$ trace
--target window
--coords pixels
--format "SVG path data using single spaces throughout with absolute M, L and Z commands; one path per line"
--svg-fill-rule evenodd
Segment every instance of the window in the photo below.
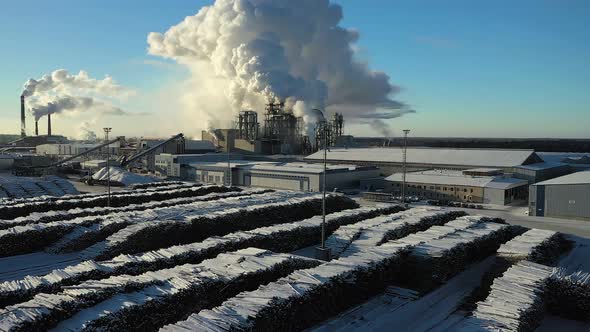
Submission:
M 447 191 L 447 187 L 443 187 L 443 191 Z
M 470 189 L 470 192 L 473 193 L 473 189 Z
M 215 176 L 215 182 L 217 183 L 222 182 L 220 180 L 220 176 Z
M 465 192 L 467 192 L 467 189 L 465 188 L 462 190 Z
M 214 177 L 212 176 L 208 176 L 208 182 L 213 183 L 214 181 Z
M 434 186 L 430 186 L 430 189 L 433 190 L 436 188 Z

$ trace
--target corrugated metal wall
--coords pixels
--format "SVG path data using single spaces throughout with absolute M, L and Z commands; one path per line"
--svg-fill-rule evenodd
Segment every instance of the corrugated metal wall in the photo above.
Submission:
M 581 184 L 577 185 L 549 185 L 545 186 L 545 216 L 590 219 L 590 184 Z

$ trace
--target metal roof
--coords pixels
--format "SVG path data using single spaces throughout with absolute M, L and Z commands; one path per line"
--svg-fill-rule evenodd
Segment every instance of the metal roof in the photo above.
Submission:
M 459 171 L 435 170 L 429 170 L 431 171 L 411 172 L 406 174 L 406 181 L 412 183 L 432 184 L 441 185 L 450 185 L 477 187 L 501 189 L 508 189 L 527 184 L 529 183 L 525 180 L 512 178 L 485 176 L 473 176 L 465 175 Z M 396 173 L 386 178 L 389 181 L 401 182 L 403 174 L 401 173 Z
M 590 184 L 590 171 L 582 171 L 563 176 L 552 179 L 534 184 L 535 185 L 555 185 L 578 184 Z
M 511 150 L 489 149 L 460 149 L 438 148 L 414 148 L 407 148 L 407 162 L 415 164 L 452 165 L 479 167 L 511 167 L 524 164 L 532 156 L 536 156 L 533 150 Z M 350 149 L 331 149 L 327 154 L 327 158 L 332 161 L 359 162 L 403 163 L 403 150 L 400 148 L 352 148 Z M 307 160 L 323 160 L 323 151 L 319 151 L 305 158 Z

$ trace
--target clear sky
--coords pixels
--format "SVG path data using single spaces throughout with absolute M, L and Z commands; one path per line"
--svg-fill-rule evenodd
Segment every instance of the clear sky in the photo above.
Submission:
M 415 136 L 542 137 L 567 137 L 590 138 L 590 22 L 590 0 L 509 0 L 486 1 L 460 0 L 338 0 L 345 10 L 342 26 L 357 29 L 360 33 L 361 57 L 368 60 L 372 68 L 389 74 L 393 83 L 403 88 L 397 98 L 411 105 L 418 112 L 391 121 L 397 132 L 403 127 L 411 128 Z M 38 0 L 24 1 L 6 0 L 0 8 L 0 133 L 18 133 L 19 97 L 24 81 L 62 67 L 76 73 L 82 69 L 99 78 L 108 73 L 123 85 L 132 87 L 146 94 L 158 91 L 166 84 L 184 79 L 187 74 L 180 68 L 145 64 L 145 60 L 154 59 L 146 53 L 146 35 L 152 31 L 162 32 L 213 1 L 190 0 L 152 0 L 132 1 L 110 0 Z M 367 128 L 351 126 L 352 134 L 371 135 Z M 133 111 L 141 112 L 143 105 L 138 101 L 126 106 Z

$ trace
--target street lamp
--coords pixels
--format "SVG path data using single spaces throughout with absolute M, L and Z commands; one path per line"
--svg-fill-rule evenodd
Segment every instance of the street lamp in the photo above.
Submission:
M 405 207 L 406 203 L 406 198 L 405 200 L 406 192 L 406 177 L 407 149 L 407 138 L 410 131 L 409 129 L 405 129 L 403 130 L 404 134 L 404 138 L 403 157 L 403 166 L 402 187 L 402 203 Z
M 325 231 L 326 209 L 326 185 L 327 167 L 328 131 L 328 123 L 322 111 L 318 109 L 312 109 L 321 117 L 318 123 L 319 129 L 317 134 L 321 135 L 320 139 L 323 139 L 323 145 L 324 155 L 323 159 L 322 200 L 322 213 L 321 236 L 321 246 L 318 248 L 316 248 L 316 258 L 323 260 L 328 260 L 330 257 L 330 249 L 325 247 Z
M 110 144 L 107 145 L 107 158 L 106 162 L 107 172 L 107 186 L 108 190 L 107 201 L 107 206 L 110 207 L 111 192 L 110 179 Z M 109 142 L 109 133 L 111 132 L 112 128 L 108 127 L 103 128 L 103 129 L 105 133 L 105 139 L 107 143 Z

